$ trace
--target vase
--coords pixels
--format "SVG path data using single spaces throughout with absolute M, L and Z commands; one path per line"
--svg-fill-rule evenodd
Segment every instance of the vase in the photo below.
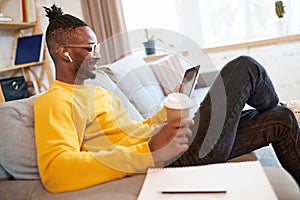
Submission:
M 156 51 L 155 46 L 155 40 L 149 40 L 145 42 L 143 42 L 144 48 L 145 46 L 145 51 L 146 55 L 151 55 L 155 54 Z

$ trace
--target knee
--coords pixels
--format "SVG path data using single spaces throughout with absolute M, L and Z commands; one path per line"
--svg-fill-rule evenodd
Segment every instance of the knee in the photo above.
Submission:
M 250 56 L 244 55 L 238 57 L 234 60 L 238 61 L 249 62 L 253 62 L 255 59 Z
M 228 71 L 232 70 L 236 72 L 237 70 L 239 73 L 239 74 L 244 72 L 247 73 L 252 72 L 250 73 L 256 72 L 254 73 L 259 74 L 260 68 L 262 68 L 262 66 L 253 58 L 249 56 L 243 55 L 232 60 L 224 66 L 223 70 Z
M 278 121 L 284 122 L 285 126 L 286 125 L 292 126 L 290 127 L 297 126 L 298 128 L 298 123 L 294 114 L 290 109 L 284 106 L 276 106 L 275 109 L 276 112 L 278 117 Z

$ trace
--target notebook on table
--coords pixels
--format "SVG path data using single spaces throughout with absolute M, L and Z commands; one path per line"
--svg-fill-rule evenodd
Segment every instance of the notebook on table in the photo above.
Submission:
M 180 199 L 185 200 L 194 199 L 205 200 L 216 199 L 245 200 L 266 200 L 264 199 L 273 200 L 277 199 L 276 195 L 259 161 L 249 161 L 246 162 L 214 164 L 201 166 L 176 168 L 150 168 L 148 172 L 138 198 L 139 200 L 168 199 Z

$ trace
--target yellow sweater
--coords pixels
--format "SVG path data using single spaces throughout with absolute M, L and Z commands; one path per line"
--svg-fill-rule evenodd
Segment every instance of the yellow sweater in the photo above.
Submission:
M 148 142 L 154 130 L 165 118 L 165 112 L 162 108 L 158 114 L 142 122 L 138 122 L 131 120 L 121 102 L 116 96 L 100 87 L 89 85 L 76 85 L 64 83 L 56 80 L 47 92 L 36 99 L 34 106 L 36 141 L 39 172 L 44 185 L 50 192 L 59 192 L 75 190 L 123 177 L 136 173 L 144 172 L 149 167 L 153 167 L 154 165 L 149 147 Z

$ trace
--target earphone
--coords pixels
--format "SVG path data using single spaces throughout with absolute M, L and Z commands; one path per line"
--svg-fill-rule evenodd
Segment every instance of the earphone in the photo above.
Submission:
M 72 64 L 73 61 L 69 53 L 67 52 L 65 52 L 64 55 L 68 57 L 69 60 Z

